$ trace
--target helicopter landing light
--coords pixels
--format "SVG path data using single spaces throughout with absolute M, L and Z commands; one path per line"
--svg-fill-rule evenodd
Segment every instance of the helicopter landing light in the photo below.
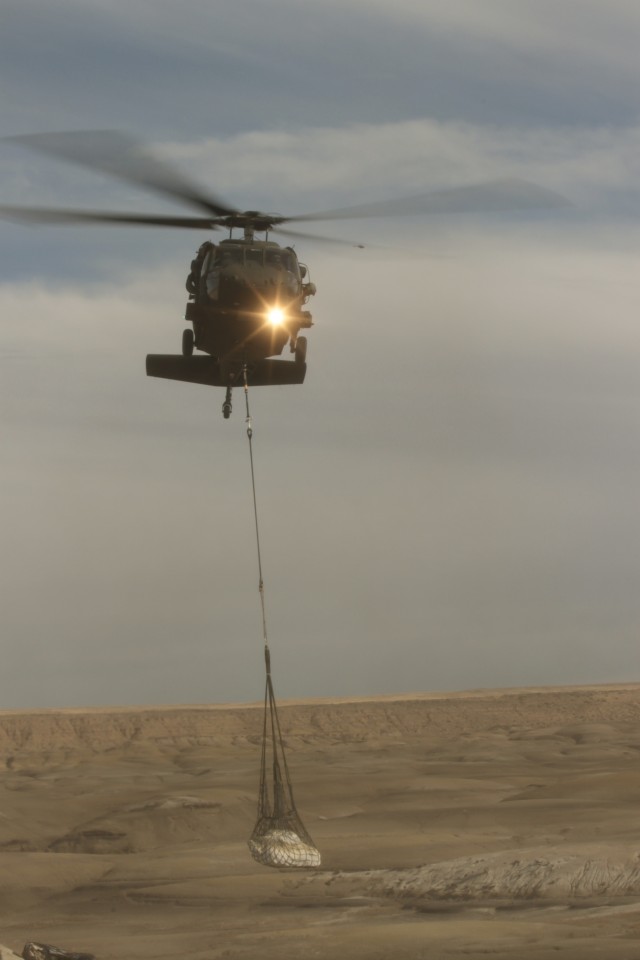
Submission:
M 273 308 L 268 311 L 267 318 L 269 322 L 272 326 L 278 326 L 282 324 L 284 320 L 284 311 L 279 308 Z

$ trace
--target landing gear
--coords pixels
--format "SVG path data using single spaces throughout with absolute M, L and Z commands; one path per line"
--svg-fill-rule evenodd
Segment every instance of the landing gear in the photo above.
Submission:
M 232 411 L 232 401 L 231 403 L 232 387 L 227 385 L 225 400 L 223 404 L 222 410 L 224 419 L 229 419 Z
M 303 336 L 297 338 L 294 353 L 296 363 L 304 363 L 306 359 L 307 349 L 307 338 Z
M 194 331 L 190 328 L 184 328 L 182 335 L 182 354 L 186 357 L 192 356 L 194 348 Z

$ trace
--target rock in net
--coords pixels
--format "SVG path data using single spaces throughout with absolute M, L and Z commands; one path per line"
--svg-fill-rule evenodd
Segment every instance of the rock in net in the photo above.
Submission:
M 269 649 L 265 646 L 265 656 L 267 672 L 266 682 L 257 822 L 248 843 L 251 854 L 255 860 L 267 866 L 278 867 L 318 867 L 321 862 L 320 854 L 304 826 L 295 806 L 271 678 Z

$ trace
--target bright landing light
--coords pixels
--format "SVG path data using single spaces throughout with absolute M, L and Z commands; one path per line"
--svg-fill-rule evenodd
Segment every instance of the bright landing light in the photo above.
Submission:
M 284 313 L 282 309 L 278 308 L 273 308 L 268 311 L 267 316 L 268 320 L 273 326 L 277 326 L 281 325 L 284 319 Z

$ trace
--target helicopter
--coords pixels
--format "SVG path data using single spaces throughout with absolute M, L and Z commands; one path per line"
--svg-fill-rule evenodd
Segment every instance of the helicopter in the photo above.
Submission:
M 128 135 L 112 131 L 77 131 L 2 138 L 32 150 L 100 172 L 199 209 L 200 216 L 161 215 L 0 205 L 0 216 L 25 222 L 56 223 L 99 223 L 228 231 L 228 236 L 217 243 L 208 240 L 201 244 L 192 260 L 186 282 L 188 297 L 184 319 L 192 325 L 183 329 L 179 354 L 148 354 L 146 360 L 147 376 L 223 387 L 226 391 L 222 410 L 225 420 L 231 415 L 233 387 L 302 384 L 306 374 L 307 338 L 300 333 L 314 325 L 307 303 L 317 292 L 306 265 L 299 260 L 293 246 L 282 246 L 270 236 L 327 241 L 361 248 L 365 245 L 303 232 L 288 225 L 293 223 L 379 217 L 539 209 L 567 206 L 564 197 L 524 180 L 503 179 L 320 212 L 285 216 L 253 210 L 243 211 L 219 199 Z M 288 344 L 292 360 L 279 359 Z
M 184 329 L 182 336 L 182 357 L 150 354 L 147 358 L 147 374 L 226 386 L 223 414 L 227 419 L 231 412 L 231 392 L 240 375 L 253 385 L 303 383 L 306 372 L 307 338 L 299 333 L 313 325 L 311 312 L 303 308 L 317 289 L 308 278 L 308 267 L 299 261 L 292 246 L 283 247 L 267 238 L 272 222 L 257 212 L 230 215 L 226 220 L 230 236 L 217 244 L 205 240 L 192 261 L 186 284 L 189 299 L 184 318 L 193 325 Z M 287 343 L 294 358 L 292 362 L 272 359 L 282 353 Z M 212 359 L 193 357 L 194 348 L 207 353 Z M 232 230 L 239 227 L 244 231 L 241 239 L 233 238 Z M 267 234 L 266 240 L 258 240 L 255 235 L 261 229 Z

